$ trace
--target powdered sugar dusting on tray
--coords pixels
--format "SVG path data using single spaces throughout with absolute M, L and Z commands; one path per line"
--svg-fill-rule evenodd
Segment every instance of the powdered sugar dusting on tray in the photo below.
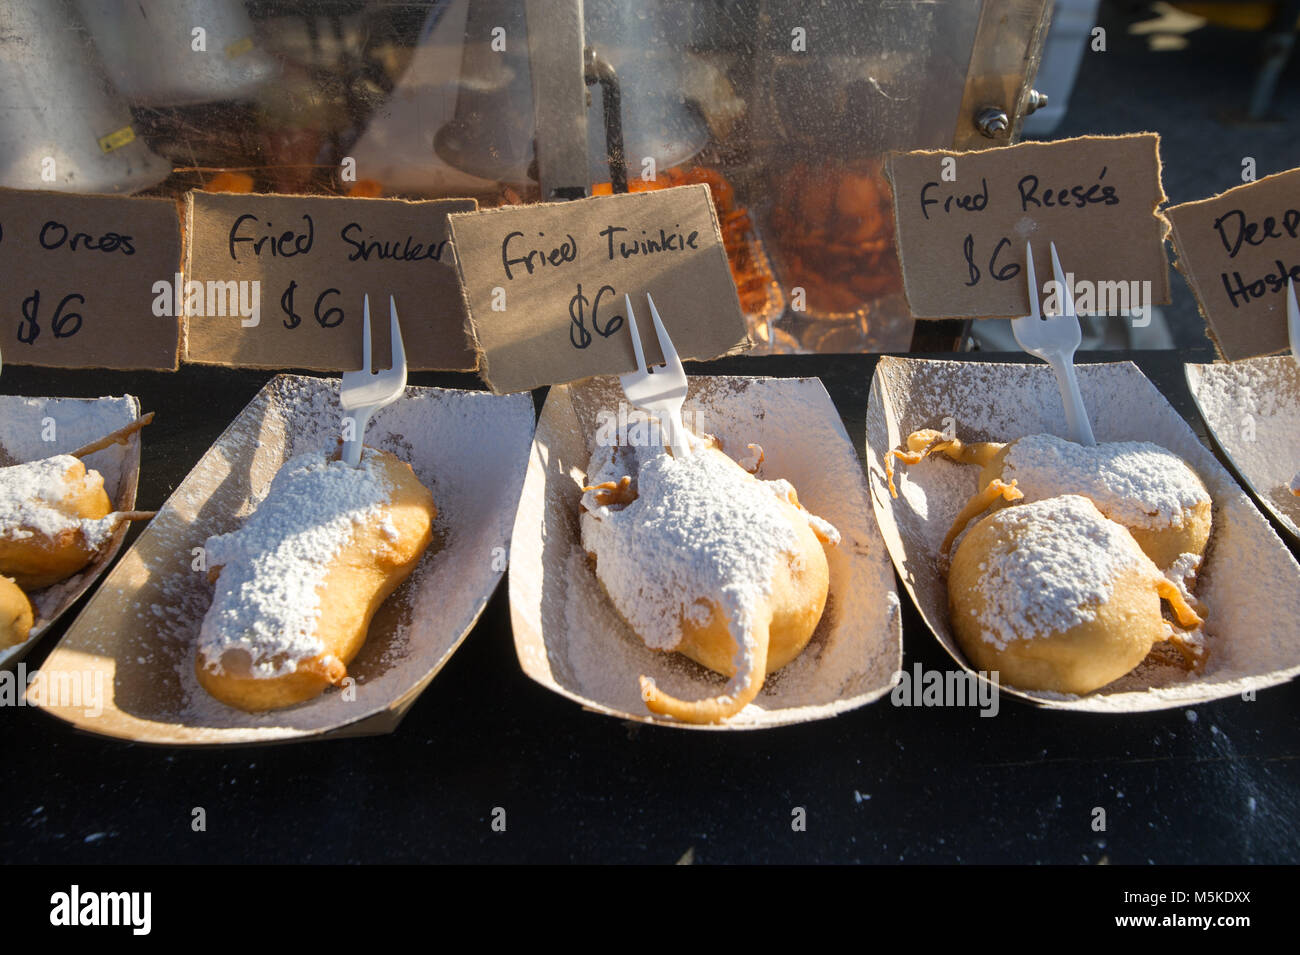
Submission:
M 980 567 L 979 590 L 984 599 L 985 616 L 981 620 L 981 639 L 1001 650 L 1013 641 L 1033 639 L 1096 619 L 1096 610 L 1110 599 L 1116 580 L 1133 566 L 1142 564 L 1142 553 L 1126 529 L 1102 516 L 1088 498 L 1068 495 L 1002 509 L 986 519 L 1000 528 L 1004 536 L 990 549 Z
M 104 397 L 93 400 L 66 398 L 41 398 L 2 396 L 3 412 L 0 416 L 0 464 L 26 462 L 73 451 L 126 425 L 136 416 L 137 403 L 130 396 Z M 115 479 L 127 454 L 127 445 L 114 444 L 85 458 L 86 466 L 104 473 L 110 498 L 114 498 Z
M 1003 480 L 1015 479 L 1027 502 L 1069 493 L 1081 494 L 1092 500 L 1103 514 L 1126 527 L 1153 528 L 1182 527 L 1189 512 L 1210 500 L 1200 480 L 1178 456 L 1151 442 L 1104 442 L 1089 448 L 1047 433 L 1022 437 L 1007 452 L 1003 462 Z
M 377 521 L 393 490 L 376 465 L 377 455 L 367 448 L 356 469 L 322 451 L 307 452 L 287 462 L 272 481 L 267 496 L 237 531 L 208 538 L 204 545 L 209 568 L 221 568 L 212 603 L 200 630 L 199 647 L 207 667 L 220 674 L 224 653 L 243 649 L 251 660 L 251 675 L 262 679 L 292 674 L 303 660 L 321 655 L 325 650 L 317 635 L 321 586 L 333 558 L 348 544 L 360 524 Z
M 1300 371 L 1291 355 L 1188 367 L 1188 383 L 1211 433 L 1261 500 L 1293 535 L 1300 537 L 1300 498 L 1291 492 L 1300 467 Z
M 1073 709 L 1116 712 L 1150 710 L 1237 694 L 1245 687 L 1274 685 L 1300 672 L 1300 567 L 1233 479 L 1154 386 L 1131 363 L 1079 365 L 1080 388 L 1099 442 L 1150 441 L 1179 456 L 1200 476 L 1210 494 L 1214 513 L 1210 543 L 1196 583 L 1195 599 L 1207 609 L 1203 630 L 1210 657 L 1203 672 L 1190 674 L 1174 662 L 1153 655 L 1129 675 L 1085 697 L 1064 701 L 1039 692 L 1019 694 Z M 947 625 L 946 566 L 938 547 L 954 516 L 976 491 L 979 469 L 936 456 L 898 471 L 899 501 L 889 499 L 881 454 L 899 446 L 912 431 L 952 426 L 961 440 L 1006 442 L 1035 433 L 1066 434 L 1066 423 L 1055 379 L 1047 365 L 881 358 L 868 415 L 869 466 L 872 491 L 887 531 L 895 525 L 907 552 L 894 552 L 901 576 L 910 581 L 925 617 L 949 651 L 962 659 Z

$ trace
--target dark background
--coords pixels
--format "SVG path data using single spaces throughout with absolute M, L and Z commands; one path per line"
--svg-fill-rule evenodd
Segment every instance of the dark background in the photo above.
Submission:
M 1162 181 L 1171 205 L 1210 197 L 1242 183 L 1242 161 L 1246 156 L 1255 158 L 1257 179 L 1300 166 L 1300 99 L 1300 55 L 1293 54 L 1273 96 L 1267 121 L 1246 122 L 1245 112 L 1262 55 L 1263 34 L 1202 24 L 1163 3 L 1103 0 L 1097 24 L 1106 30 L 1106 52 L 1085 51 L 1066 115 L 1051 138 L 1153 131 L 1161 135 Z M 1172 304 L 1163 309 L 1176 349 L 1213 354 L 1192 292 L 1179 273 L 1171 273 Z

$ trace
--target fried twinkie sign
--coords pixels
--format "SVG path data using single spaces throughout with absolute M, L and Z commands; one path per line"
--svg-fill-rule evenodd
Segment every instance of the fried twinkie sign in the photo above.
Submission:
M 193 192 L 187 196 L 188 253 L 185 276 L 176 276 L 172 307 L 186 318 L 185 361 L 263 368 L 293 367 L 336 372 L 358 369 L 362 364 L 363 297 L 371 296 L 375 362 L 387 365 L 389 295 L 397 306 L 406 356 L 410 369 L 472 370 L 476 361 L 465 334 L 465 316 L 446 215 L 478 208 L 472 198 L 411 202 L 399 200 L 275 195 L 234 195 Z
M 909 307 L 916 318 L 1023 316 L 1030 310 L 1024 268 L 1026 241 L 1033 240 L 1039 287 L 1052 280 L 1048 243 L 1055 242 L 1081 314 L 1139 310 L 1169 301 L 1168 265 L 1163 246 L 1164 222 L 1157 212 L 1164 198 L 1155 133 L 1117 137 L 1086 137 L 1047 143 L 1027 143 L 975 152 L 924 151 L 892 154 L 885 163 L 893 189 L 898 246 Z
M 179 326 L 175 318 L 153 313 L 154 283 L 177 272 L 181 253 L 180 223 L 175 202 L 162 199 L 92 196 L 0 190 L 0 349 L 5 363 L 58 367 L 173 370 L 177 367 Z
M 1178 267 L 1188 279 L 1221 352 L 1229 360 L 1276 353 L 1287 348 L 1286 292 L 1289 278 L 1300 280 L 1300 168 L 1228 190 L 1216 197 L 1175 206 L 1168 211 Z
M 495 392 L 504 393 L 601 374 L 621 374 L 636 368 L 633 347 L 625 317 L 624 295 L 631 296 L 648 363 L 663 360 L 655 338 L 645 295 L 650 293 L 681 358 L 710 358 L 749 344 L 708 187 L 692 185 L 651 192 L 498 209 L 449 216 L 482 377 Z

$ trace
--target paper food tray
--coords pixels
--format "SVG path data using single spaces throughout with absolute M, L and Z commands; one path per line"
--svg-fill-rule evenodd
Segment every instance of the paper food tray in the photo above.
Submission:
M 1290 493 L 1290 483 L 1300 468 L 1300 368 L 1290 355 L 1225 363 L 1184 365 L 1187 383 L 1210 433 L 1258 500 L 1290 534 L 1293 540 L 1300 541 L 1300 498 Z
M 1199 675 L 1149 658 L 1126 676 L 1084 697 L 1020 690 L 1003 685 L 1000 691 L 1047 707 L 1096 712 L 1138 712 L 1186 706 L 1283 683 L 1300 672 L 1300 567 L 1272 528 L 1210 451 L 1135 365 L 1127 363 L 1079 365 L 1080 386 L 1097 441 L 1151 441 L 1179 455 L 1201 476 L 1213 500 L 1213 530 L 1194 594 L 1209 610 L 1204 626 L 1211 658 Z M 930 629 L 956 662 L 970 669 L 949 628 L 945 561 L 940 559 L 939 546 L 960 508 L 976 492 L 979 469 L 936 456 L 914 466 L 898 466 L 895 478 L 899 499 L 890 499 L 884 468 L 884 453 L 902 446 L 910 432 L 953 424 L 960 439 L 1008 441 L 1034 433 L 1066 434 L 1064 414 L 1055 378 L 1048 365 L 936 361 L 883 357 L 872 382 L 867 419 L 868 470 L 875 509 L 896 568 Z
M 649 713 L 641 699 L 637 677 L 647 673 L 667 692 L 689 700 L 715 695 L 726 681 L 678 654 L 651 651 L 617 614 L 600 585 L 580 543 L 579 502 L 601 411 L 617 414 L 623 395 L 615 378 L 599 378 L 552 388 L 540 417 L 512 538 L 510 586 L 511 613 L 517 654 L 530 678 L 594 711 L 631 720 L 694 729 L 732 730 L 761 728 L 825 718 L 868 703 L 887 693 L 902 661 L 900 607 L 889 563 L 870 507 L 859 460 L 824 387 L 817 379 L 692 377 L 684 414 L 695 415 L 697 429 L 717 435 L 733 458 L 753 442 L 762 446 L 766 456 L 758 477 L 790 480 L 803 506 L 835 525 L 844 540 L 828 550 L 830 593 L 824 615 L 808 647 L 790 664 L 769 676 L 758 698 L 735 717 L 716 725 L 687 724 Z
M 213 595 L 205 573 L 193 568 L 195 550 L 210 536 L 235 530 L 253 510 L 281 465 L 296 453 L 335 446 L 340 422 L 337 379 L 279 375 L 269 382 L 205 454 L 104 582 L 42 667 L 51 688 L 58 677 L 86 688 L 82 699 L 33 700 L 56 716 L 88 732 L 141 742 L 179 745 L 257 743 L 331 735 L 365 735 L 389 732 L 468 634 L 500 579 L 533 426 L 531 396 L 409 387 L 404 398 L 377 413 L 366 431 L 366 443 L 405 459 L 432 493 L 438 509 L 433 543 L 410 578 L 385 602 L 373 620 L 365 646 L 348 668 L 356 683 L 349 694 L 334 688 L 312 701 L 262 714 L 245 713 L 216 701 L 201 688 L 194 674 L 195 638 Z M 86 702 L 98 684 L 100 706 Z
M 141 414 L 137 398 L 128 395 L 95 399 L 0 396 L 0 466 L 25 463 L 75 450 L 130 424 Z M 33 606 L 34 622 L 28 641 L 0 651 L 0 669 L 16 665 L 51 627 L 80 598 L 118 554 L 130 526 L 124 522 L 86 568 L 55 585 L 27 594 Z M 135 507 L 140 461 L 141 436 L 138 430 L 122 444 L 115 444 L 85 457 L 86 468 L 98 471 L 103 477 L 105 490 L 115 511 L 131 511 Z M 52 433 L 54 441 L 43 440 Z

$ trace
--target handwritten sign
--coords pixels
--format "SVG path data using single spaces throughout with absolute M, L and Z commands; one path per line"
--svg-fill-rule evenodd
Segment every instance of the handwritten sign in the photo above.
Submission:
M 473 198 L 426 201 L 273 195 L 236 195 L 193 192 L 187 196 L 189 242 L 186 274 L 176 293 L 175 308 L 186 316 L 185 361 L 264 368 L 292 367 L 339 372 L 362 367 L 363 297 L 370 295 L 375 362 L 381 367 L 388 363 L 389 294 L 395 299 L 408 366 L 412 370 L 473 370 L 476 360 L 465 333 L 465 316 L 446 215 L 478 208 Z
M 498 209 L 449 216 L 483 379 L 495 393 L 505 393 L 602 374 L 623 374 L 637 367 L 625 317 L 624 295 L 631 296 L 648 364 L 662 361 L 645 296 L 650 293 L 681 358 L 705 359 L 750 345 L 707 185 L 691 185 L 658 191 Z
M 1289 279 L 1300 281 L 1300 168 L 1228 190 L 1209 199 L 1178 205 L 1167 211 L 1179 269 L 1184 273 L 1207 320 L 1211 334 L 1225 358 L 1232 360 L 1276 353 L 1289 347 L 1285 299 Z
M 179 270 L 181 233 L 176 204 L 170 200 L 80 195 L 0 190 L 0 350 L 6 363 L 53 367 L 175 370 L 177 366 L 179 326 L 175 318 L 157 317 L 151 309 L 156 281 L 168 280 Z
M 1027 240 L 1034 243 L 1036 278 L 1041 286 L 1052 279 L 1048 242 L 1055 242 L 1064 269 L 1073 275 L 1077 310 L 1082 314 L 1132 309 L 1169 302 L 1168 265 L 1163 246 L 1164 223 L 1156 211 L 1165 198 L 1160 179 L 1157 135 L 1142 134 L 1118 137 L 1086 137 L 1046 143 L 1028 143 L 967 153 L 928 151 L 892 154 L 886 164 L 893 188 L 898 243 L 908 304 L 916 318 L 1021 316 L 1028 313 L 1028 290 L 1023 270 Z

